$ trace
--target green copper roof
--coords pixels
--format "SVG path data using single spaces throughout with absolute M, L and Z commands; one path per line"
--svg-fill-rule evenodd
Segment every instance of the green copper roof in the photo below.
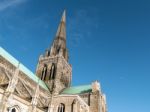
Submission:
M 19 64 L 19 70 L 23 72 L 25 74 L 31 79 L 37 83 L 38 83 L 39 80 L 39 85 L 43 88 L 47 90 L 48 90 L 48 89 L 45 83 L 41 80 L 32 72 L 17 60 L 6 51 L 0 46 L 0 56 L 1 56 L 6 59 L 6 60 L 12 64 L 16 67 L 18 67 Z
M 87 93 L 92 91 L 92 89 L 91 85 L 82 85 L 84 86 L 79 86 L 71 87 L 64 89 L 62 93 L 60 94 L 80 94 Z

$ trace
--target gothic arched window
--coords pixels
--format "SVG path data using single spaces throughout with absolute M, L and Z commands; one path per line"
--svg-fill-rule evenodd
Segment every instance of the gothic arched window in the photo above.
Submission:
M 42 72 L 41 79 L 41 80 L 45 80 L 46 79 L 47 69 L 47 65 L 44 65 Z
M 50 50 L 48 48 L 45 53 L 46 58 L 47 57 L 50 56 Z
M 49 80 L 50 79 L 55 79 L 55 64 L 53 63 L 51 67 L 50 74 Z
M 74 99 L 71 105 L 71 112 L 74 112 L 75 109 L 76 99 Z
M 61 103 L 60 105 L 59 103 L 58 112 L 65 112 L 65 105 Z
M 47 56 L 50 56 L 50 51 L 48 49 L 47 54 Z
M 57 47 L 57 54 L 59 54 L 60 50 L 61 47 L 59 47 L 61 46 Z

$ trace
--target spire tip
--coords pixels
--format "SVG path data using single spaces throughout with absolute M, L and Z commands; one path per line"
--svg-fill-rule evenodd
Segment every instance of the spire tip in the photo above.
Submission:
M 65 22 L 66 22 L 66 9 L 65 9 L 62 16 L 62 20 L 60 21 Z

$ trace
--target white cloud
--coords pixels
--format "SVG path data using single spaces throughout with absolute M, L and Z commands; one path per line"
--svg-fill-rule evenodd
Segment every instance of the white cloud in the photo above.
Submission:
M 2 11 L 6 10 L 6 9 L 17 5 L 24 2 L 26 0 L 1 0 L 0 3 L 0 11 Z

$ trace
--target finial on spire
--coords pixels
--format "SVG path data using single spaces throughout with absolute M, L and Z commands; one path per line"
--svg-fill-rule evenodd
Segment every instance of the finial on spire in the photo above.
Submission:
M 64 10 L 61 21 L 64 22 L 66 22 L 66 10 Z

